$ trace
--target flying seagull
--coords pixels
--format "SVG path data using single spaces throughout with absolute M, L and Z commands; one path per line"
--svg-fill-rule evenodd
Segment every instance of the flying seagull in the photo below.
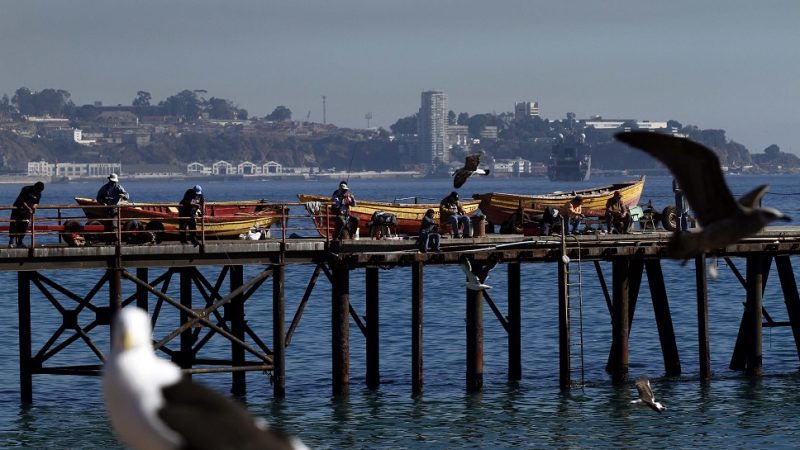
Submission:
M 640 376 L 636 382 L 636 387 L 640 398 L 631 402 L 632 403 L 645 405 L 660 413 L 668 409 L 663 404 L 655 400 L 648 378 L 644 376 Z
M 461 260 L 460 266 L 462 270 L 466 275 L 468 280 L 466 284 L 467 289 L 472 290 L 484 290 L 489 289 L 492 287 L 483 283 L 476 274 L 473 273 L 470 261 L 467 257 L 463 257 Z M 486 277 L 488 277 L 488 272 L 484 277 L 484 282 Z
M 458 169 L 453 173 L 454 181 L 454 188 L 460 188 L 465 183 L 468 178 L 474 174 L 481 175 L 489 175 L 490 171 L 478 168 L 480 160 L 481 153 L 475 153 L 467 156 L 466 158 L 464 167 Z
M 137 308 L 125 308 L 116 316 L 113 331 L 111 353 L 106 362 L 103 375 L 103 387 L 106 406 L 110 420 L 119 438 L 127 445 L 138 450 L 148 449 L 165 450 L 190 448 L 195 449 L 308 449 L 299 440 L 269 428 L 264 420 L 254 418 L 241 406 L 208 388 L 195 384 L 183 377 L 178 366 L 155 356 L 152 345 L 150 320 L 146 312 Z
M 687 259 L 709 250 L 725 247 L 759 231 L 768 224 L 776 220 L 790 221 L 791 219 L 776 209 L 758 206 L 768 187 L 763 185 L 744 195 L 738 201 L 734 199 L 724 179 L 718 158 L 713 151 L 702 145 L 691 140 L 653 132 L 632 131 L 615 134 L 617 139 L 647 153 L 661 162 L 669 169 L 681 187 L 702 228 L 699 232 L 675 233 L 670 242 L 669 255 L 675 258 Z

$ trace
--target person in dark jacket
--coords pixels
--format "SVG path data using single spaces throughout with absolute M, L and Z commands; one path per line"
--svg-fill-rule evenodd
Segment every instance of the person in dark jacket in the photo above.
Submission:
M 418 245 L 420 252 L 425 253 L 430 250 L 437 252 L 440 252 L 440 242 L 441 236 L 438 230 L 438 224 L 435 219 L 435 211 L 432 209 L 428 209 L 422 220 L 419 233 Z
M 117 206 L 123 200 L 129 200 L 129 195 L 119 182 L 119 176 L 115 173 L 111 173 L 108 178 L 108 182 L 101 187 L 97 193 L 96 200 L 100 205 Z M 108 218 L 102 221 L 106 232 L 107 233 L 113 232 L 116 227 L 115 221 L 116 215 L 116 208 L 106 208 L 104 215 Z
M 345 180 L 340 182 L 339 187 L 331 196 L 332 212 L 335 217 L 336 223 L 336 230 L 334 240 L 338 240 L 343 237 L 345 229 L 348 233 L 348 238 L 354 238 L 360 222 L 359 218 L 350 214 L 350 207 L 356 206 L 356 201 L 354 196 L 348 186 Z
M 440 201 L 440 215 L 444 223 L 452 226 L 453 234 L 453 238 L 472 237 L 471 222 L 464 209 L 459 201 L 459 197 L 458 192 L 454 191 L 449 195 Z
M 203 215 L 204 205 L 204 198 L 201 186 L 197 185 L 192 188 L 186 190 L 182 199 L 179 204 L 179 222 L 180 240 L 182 244 L 187 244 L 187 231 L 192 244 L 196 247 L 199 243 L 196 237 L 197 222 L 196 217 Z
M 23 240 L 28 228 L 31 219 L 40 201 L 44 186 L 44 182 L 38 182 L 33 185 L 23 187 L 20 192 L 14 203 L 10 218 L 9 231 L 9 248 L 20 247 L 25 247 Z

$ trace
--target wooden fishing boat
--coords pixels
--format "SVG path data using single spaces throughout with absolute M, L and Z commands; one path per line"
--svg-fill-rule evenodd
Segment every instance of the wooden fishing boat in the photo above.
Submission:
M 439 214 L 439 203 L 406 203 L 357 200 L 357 206 L 350 207 L 350 214 L 359 218 L 359 235 L 364 236 L 370 236 L 370 228 L 369 224 L 375 212 L 383 212 L 393 214 L 396 219 L 396 234 L 416 235 L 419 231 L 421 221 L 427 210 L 432 208 L 436 213 L 437 221 Z M 330 197 L 326 196 L 305 194 L 298 194 L 299 201 L 306 205 L 306 209 L 310 213 L 315 226 L 320 235 L 324 237 L 332 236 L 335 224 L 335 218 L 332 214 Z M 467 215 L 471 215 L 477 211 L 480 201 L 476 200 L 467 200 L 460 202 Z
M 287 206 L 267 203 L 263 201 L 238 201 L 236 202 L 206 202 L 203 219 L 197 219 L 198 235 L 203 228 L 206 239 L 215 239 L 236 238 L 254 228 L 268 229 L 275 223 L 280 223 L 281 219 L 288 217 L 289 211 Z M 120 203 L 120 215 L 123 222 L 135 220 L 145 225 L 148 230 L 162 232 L 162 239 L 177 239 L 179 235 L 179 218 L 177 205 L 164 203 Z M 87 219 L 93 221 L 104 219 L 106 208 L 101 206 L 94 199 L 75 197 L 76 201 L 82 208 Z
M 614 191 L 620 191 L 623 203 L 629 207 L 637 206 L 642 193 L 646 177 L 642 176 L 641 179 L 592 188 L 565 192 L 561 191 L 540 195 L 529 195 L 498 193 L 474 194 L 473 198 L 480 201 L 480 210 L 492 224 L 504 224 L 521 206 L 527 215 L 532 216 L 541 213 L 547 207 L 561 207 L 576 195 L 583 196 L 583 211 L 586 216 L 594 216 L 601 217 L 605 215 L 605 204 L 613 195 Z

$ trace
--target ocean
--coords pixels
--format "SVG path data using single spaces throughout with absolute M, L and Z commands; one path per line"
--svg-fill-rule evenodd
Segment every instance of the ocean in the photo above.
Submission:
M 611 323 L 592 263 L 584 263 L 583 301 L 586 387 L 566 392 L 559 390 L 556 264 L 522 264 L 522 381 L 507 382 L 507 336 L 489 309 L 484 307 L 484 381 L 482 393 L 465 393 L 466 345 L 463 275 L 458 267 L 426 267 L 424 281 L 424 386 L 422 396 L 411 397 L 410 269 L 381 270 L 381 387 L 375 391 L 365 388 L 365 340 L 355 325 L 350 325 L 351 384 L 348 398 L 332 398 L 330 380 L 330 286 L 321 277 L 286 355 L 286 399 L 273 401 L 268 375 L 248 372 L 246 406 L 254 414 L 299 437 L 312 448 L 512 448 L 673 447 L 794 448 L 800 440 L 800 406 L 798 356 L 789 327 L 764 329 L 764 376 L 754 380 L 728 368 L 743 308 L 745 291 L 722 261 L 718 279 L 709 281 L 709 314 L 713 380 L 707 384 L 699 381 L 697 325 L 693 263 L 662 262 L 683 373 L 680 377 L 666 378 L 647 282 L 643 281 L 630 338 L 630 384 L 614 387 L 604 369 L 611 341 Z M 0 297 L 8 309 L 0 318 L 4 346 L 0 346 L 0 448 L 121 448 L 106 419 L 99 377 L 34 375 L 34 404 L 20 405 L 16 273 L 0 273 Z M 331 194 L 337 181 L 202 181 L 206 200 L 266 199 L 272 201 L 296 201 L 296 193 Z M 452 190 L 451 179 L 396 180 L 352 180 L 349 184 L 357 199 L 391 200 L 415 195 L 436 203 Z M 614 177 L 574 183 L 559 183 L 537 178 L 506 179 L 472 178 L 460 191 L 464 199 L 474 192 L 540 193 L 604 185 L 629 178 Z M 800 187 L 795 176 L 728 176 L 732 192 L 738 196 L 765 182 L 772 186 L 763 203 L 800 218 Z M 135 201 L 178 201 L 193 182 L 146 181 L 128 182 L 120 180 Z M 32 303 L 34 352 L 40 349 L 61 323 L 61 317 L 50 302 L 34 289 Z M 271 289 L 264 287 L 247 304 L 248 325 L 269 342 L 271 335 Z M 288 327 L 314 268 L 309 265 L 286 268 L 286 319 Z M 74 196 L 94 196 L 101 182 L 82 182 L 45 186 L 42 204 L 70 204 Z M 100 277 L 101 271 L 85 270 L 44 273 L 75 292 L 85 294 Z M 657 398 L 669 408 L 662 414 L 629 403 L 637 395 L 632 381 L 641 374 L 649 376 Z M 788 320 L 776 271 L 773 266 L 764 296 L 764 306 L 776 322 Z M 670 177 L 648 177 L 641 203 L 651 199 L 659 209 L 673 202 Z M 97 363 L 97 359 L 79 339 L 50 363 Z M 491 296 L 505 312 L 506 268 L 500 264 L 490 273 Z M 350 301 L 359 313 L 364 315 L 364 270 L 351 272 Z M 226 394 L 230 387 L 230 374 L 195 375 L 194 379 Z M 21 185 L 0 184 L 0 204 L 12 204 Z M 207 354 L 227 358 L 228 346 L 212 339 Z M 108 329 L 102 327 L 89 334 L 106 351 Z M 94 301 L 104 306 L 108 297 L 104 289 Z M 220 272 L 218 267 L 202 268 L 209 278 Z M 310 221 L 293 218 L 292 225 L 311 226 Z M 123 283 L 123 296 L 133 293 L 132 284 Z M 260 267 L 246 267 L 245 278 L 254 275 Z M 601 264 L 610 282 L 610 263 Z M 743 272 L 744 260 L 733 259 Z M 80 316 L 82 325 L 92 318 Z

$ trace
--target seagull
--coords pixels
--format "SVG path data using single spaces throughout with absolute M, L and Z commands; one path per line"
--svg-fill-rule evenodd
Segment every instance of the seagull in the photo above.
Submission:
M 492 287 L 482 283 L 478 276 L 473 273 L 470 261 L 467 257 L 463 257 L 461 261 L 460 266 L 462 270 L 466 275 L 468 280 L 466 284 L 467 289 L 477 291 L 489 289 Z M 487 273 L 483 281 L 488 277 L 488 273 Z
M 253 418 L 242 406 L 210 389 L 194 383 L 182 376 L 180 368 L 171 362 L 156 357 L 153 351 L 150 320 L 146 312 L 137 308 L 124 308 L 115 318 L 112 340 L 112 350 L 104 366 L 103 383 L 105 403 L 110 420 L 119 438 L 127 445 L 137 450 L 208 449 L 234 448 L 239 449 L 307 449 L 299 440 L 269 428 L 263 419 Z
M 633 404 L 643 404 L 660 413 L 668 409 L 663 404 L 655 400 L 648 378 L 644 376 L 640 376 L 636 382 L 636 386 L 640 398 L 631 402 Z
M 681 187 L 702 228 L 700 231 L 673 234 L 668 252 L 672 258 L 687 259 L 713 249 L 725 247 L 758 232 L 768 224 L 776 220 L 787 221 L 792 220 L 776 209 L 758 206 L 768 187 L 763 184 L 735 201 L 724 179 L 718 158 L 712 150 L 691 140 L 653 132 L 632 131 L 615 134 L 617 139 L 647 153 L 666 165 Z
M 460 188 L 465 183 L 468 178 L 474 174 L 481 175 L 489 175 L 490 171 L 478 168 L 478 166 L 480 161 L 481 153 L 475 153 L 467 156 L 466 158 L 464 167 L 456 170 L 453 175 L 454 179 L 454 188 Z

